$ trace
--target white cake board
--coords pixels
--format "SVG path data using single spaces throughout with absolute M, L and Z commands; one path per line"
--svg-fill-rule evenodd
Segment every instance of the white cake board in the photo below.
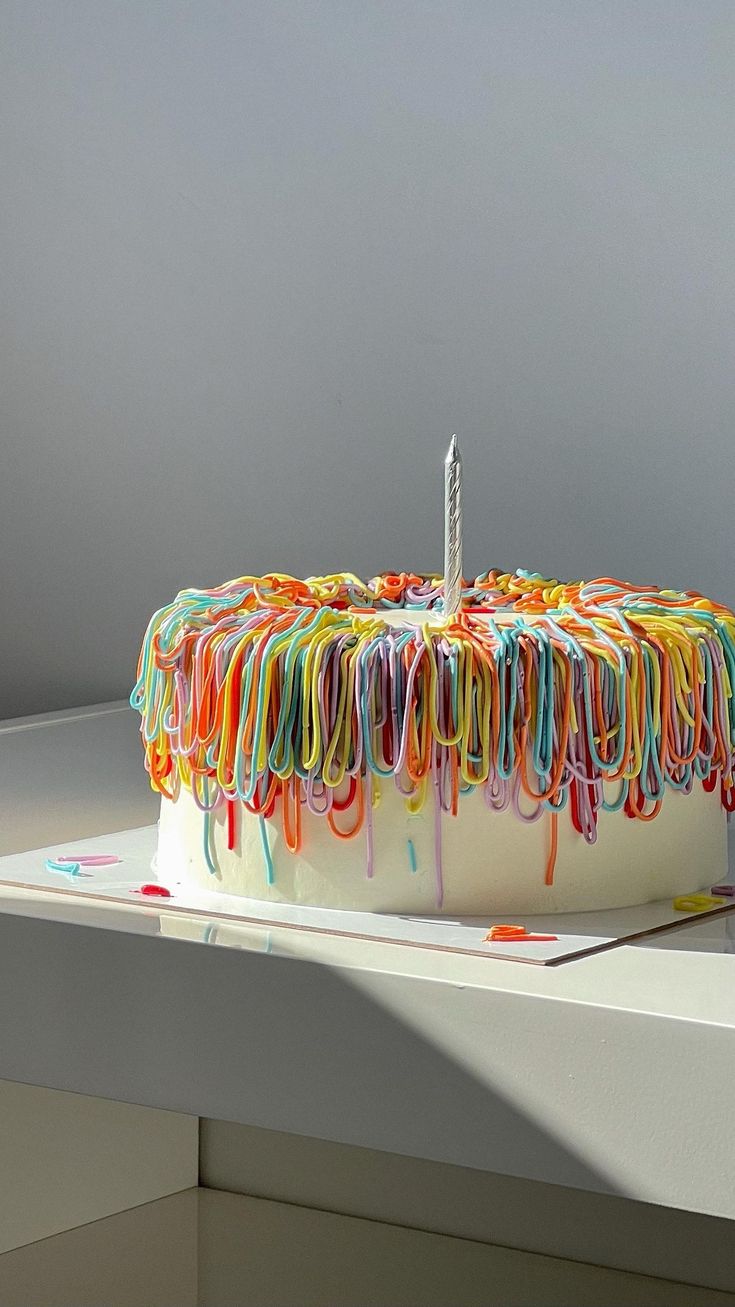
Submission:
M 140 893 L 140 886 L 156 879 L 151 869 L 156 846 L 157 826 L 149 826 L 0 857 L 0 884 L 89 901 L 138 905 L 143 909 L 203 918 L 206 924 L 243 923 L 263 930 L 274 929 L 332 935 L 482 957 L 498 958 L 538 965 L 556 965 L 634 941 L 735 912 L 735 900 L 731 899 L 707 912 L 687 913 L 675 910 L 671 900 L 611 911 L 514 917 L 514 924 L 523 925 L 530 934 L 551 934 L 558 938 L 544 942 L 487 942 L 489 926 L 502 923 L 497 919 L 425 917 L 343 911 L 260 901 L 167 882 L 171 898 L 149 897 Z M 115 854 L 122 860 L 116 865 L 101 868 L 83 867 L 78 875 L 48 870 L 45 861 L 71 855 Z M 210 936 L 205 929 L 203 943 Z

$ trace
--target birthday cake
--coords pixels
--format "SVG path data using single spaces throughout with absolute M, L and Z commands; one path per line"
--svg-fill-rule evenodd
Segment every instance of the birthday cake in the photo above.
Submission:
M 132 705 L 139 710 L 150 784 L 162 795 L 156 872 L 161 880 L 253 898 L 355 910 L 487 916 L 610 908 L 663 899 L 714 884 L 726 872 L 726 817 L 735 805 L 735 617 L 728 609 L 699 595 L 626 584 L 609 579 L 565 585 L 533 574 L 490 572 L 463 586 L 458 613 L 443 612 L 441 578 L 389 573 L 364 582 L 348 573 L 303 581 L 287 576 L 244 577 L 212 590 L 185 590 L 151 619 L 142 647 Z

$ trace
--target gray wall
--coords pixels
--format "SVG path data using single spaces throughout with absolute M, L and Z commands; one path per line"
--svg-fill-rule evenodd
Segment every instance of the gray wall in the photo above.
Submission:
M 0 714 L 11 715 L 117 697 L 129 690 L 140 636 L 149 613 L 184 585 L 216 583 L 242 572 L 442 567 L 442 461 L 449 432 L 460 432 L 466 468 L 466 568 L 527 566 L 560 576 L 611 573 L 705 591 L 735 601 L 731 562 L 731 418 L 733 403 L 735 8 L 729 1 L 523 0 L 231 0 L 126 0 L 3 0 L 0 10 L 2 297 L 0 534 Z

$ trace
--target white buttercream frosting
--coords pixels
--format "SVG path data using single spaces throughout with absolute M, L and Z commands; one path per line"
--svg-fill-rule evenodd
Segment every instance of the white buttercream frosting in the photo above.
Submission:
M 633 821 L 622 812 L 600 812 L 597 841 L 589 846 L 567 820 L 559 820 L 557 857 L 553 886 L 544 883 L 549 837 L 549 813 L 531 825 L 519 821 L 512 811 L 489 811 L 479 791 L 461 797 L 457 816 L 441 815 L 445 915 L 532 914 L 614 908 L 668 898 L 716 883 L 726 875 L 726 819 L 717 794 L 708 794 L 698 784 L 690 795 L 669 791 L 654 822 Z M 184 788 L 175 802 L 162 799 L 157 874 L 166 885 L 175 881 L 252 898 L 355 910 L 432 914 L 437 912 L 434 857 L 434 819 L 431 803 L 413 817 L 392 784 L 386 784 L 373 814 L 374 876 L 367 878 L 365 829 L 350 841 L 337 841 L 322 818 L 304 812 L 301 849 L 294 854 L 285 846 L 280 820 L 264 820 L 274 872 L 274 884 L 267 884 L 259 818 L 243 809 L 238 814 L 236 848 L 228 850 L 225 814 L 220 809 L 211 821 L 210 845 L 213 875 L 204 857 L 204 817 Z M 412 872 L 408 840 L 412 840 L 417 870 Z

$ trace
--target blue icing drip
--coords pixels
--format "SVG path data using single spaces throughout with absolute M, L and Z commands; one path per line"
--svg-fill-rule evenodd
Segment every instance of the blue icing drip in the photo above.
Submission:
M 211 846 L 211 810 L 208 809 L 203 812 L 203 847 L 204 855 L 208 870 L 213 875 L 217 875 L 217 869 L 212 859 Z
M 274 866 L 268 840 L 267 830 L 264 817 L 259 814 L 259 829 L 266 871 L 266 883 L 271 887 L 274 883 L 275 879 Z

